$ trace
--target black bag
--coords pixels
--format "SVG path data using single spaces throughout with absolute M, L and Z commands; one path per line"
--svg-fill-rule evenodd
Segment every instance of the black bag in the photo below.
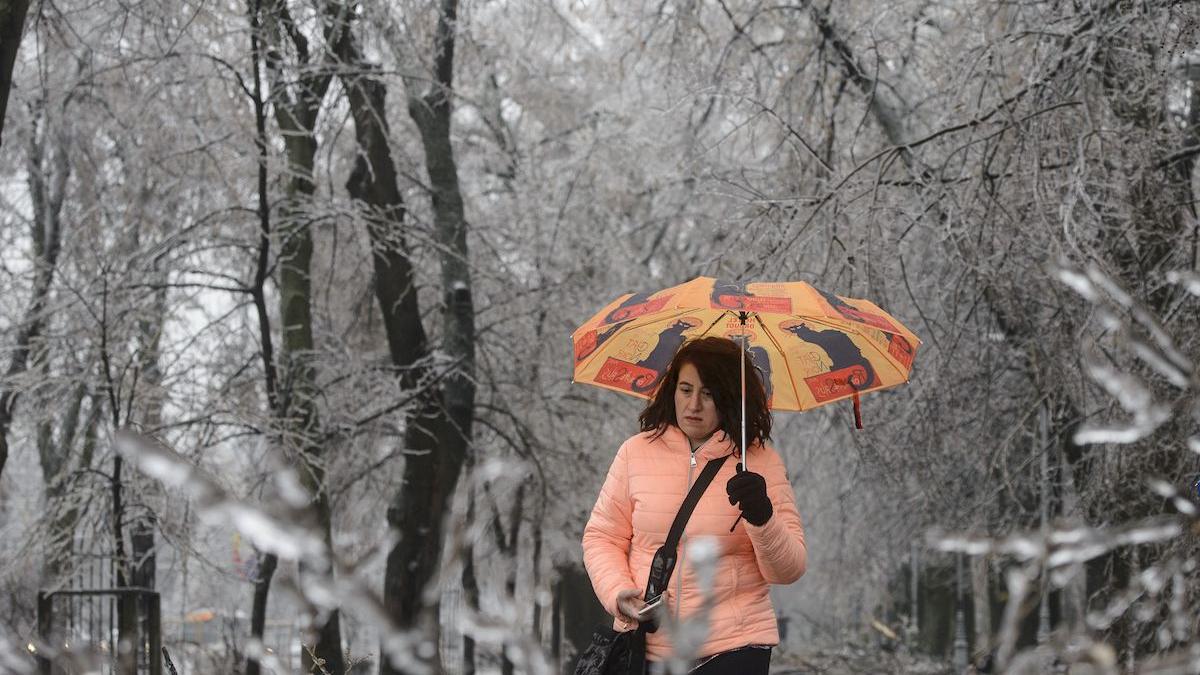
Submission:
M 632 631 L 618 632 L 610 626 L 605 625 L 597 628 L 593 633 L 590 644 L 580 656 L 575 667 L 574 675 L 639 675 L 645 671 L 645 631 L 640 628 Z
M 644 675 L 646 666 L 645 657 L 645 633 L 657 631 L 657 623 L 651 620 L 640 622 L 638 628 L 632 631 L 618 632 L 608 625 L 597 628 L 594 632 L 590 643 L 578 660 L 573 675 Z M 658 549 L 654 556 L 643 600 L 647 601 L 665 592 L 677 560 L 677 549 L 683 530 L 699 499 L 728 457 L 726 456 L 708 462 L 682 503 L 663 546 Z

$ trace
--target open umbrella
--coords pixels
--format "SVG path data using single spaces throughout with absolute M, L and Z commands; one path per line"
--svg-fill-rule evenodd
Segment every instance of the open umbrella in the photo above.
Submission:
M 854 403 L 856 427 L 862 428 L 858 395 L 908 382 L 919 339 L 900 322 L 869 301 L 844 297 L 822 291 L 805 282 L 755 283 L 701 277 L 654 293 L 624 293 L 574 331 L 574 380 L 650 399 L 676 351 L 686 340 L 706 336 L 724 336 L 740 343 L 760 372 L 767 391 L 768 405 L 775 410 L 803 411 L 850 397 Z M 742 448 L 745 443 L 743 372 Z

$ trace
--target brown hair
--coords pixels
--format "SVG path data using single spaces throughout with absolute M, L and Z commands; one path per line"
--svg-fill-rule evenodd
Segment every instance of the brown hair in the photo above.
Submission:
M 674 397 L 682 365 L 690 362 L 697 370 L 703 386 L 710 390 L 718 415 L 718 429 L 724 431 L 739 449 L 741 441 L 740 414 L 740 371 L 738 356 L 742 351 L 738 344 L 729 339 L 718 337 L 703 337 L 686 342 L 675 354 L 651 400 L 639 415 L 640 431 L 655 431 L 653 438 L 661 436 L 669 425 L 678 425 Z M 746 439 L 750 446 L 770 439 L 772 417 L 767 405 L 766 393 L 758 371 L 748 355 L 744 355 L 746 366 Z

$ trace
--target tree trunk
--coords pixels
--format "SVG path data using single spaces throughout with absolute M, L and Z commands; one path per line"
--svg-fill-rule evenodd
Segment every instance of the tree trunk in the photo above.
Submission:
M 291 437 L 298 441 L 302 466 L 300 472 L 301 482 L 313 498 L 317 522 L 327 543 L 331 543 L 331 511 L 325 479 L 323 448 L 319 445 L 320 427 L 317 406 L 316 374 L 312 359 L 314 348 L 311 309 L 311 261 L 313 249 L 312 234 L 304 212 L 315 189 L 311 178 L 317 146 L 311 123 L 305 126 L 306 135 L 289 136 L 286 141 L 289 180 L 287 200 L 281 214 L 279 268 L 280 318 L 282 335 L 280 354 L 282 382 L 289 384 L 280 391 L 281 415 Z M 344 671 L 339 625 L 339 612 L 332 610 L 325 624 L 317 629 L 314 652 L 315 658 L 323 660 L 325 669 L 336 675 Z M 306 673 L 313 669 L 312 657 L 303 649 L 302 660 Z M 310 120 L 315 121 L 315 106 Z
M 388 511 L 389 525 L 399 532 L 400 540 L 389 554 L 385 576 L 385 606 L 402 625 L 413 625 L 419 614 L 420 596 L 436 570 L 440 546 L 414 546 L 415 541 L 442 541 L 442 522 L 436 514 L 445 513 L 467 454 L 474 414 L 475 328 L 464 211 L 451 144 L 451 98 L 457 0 L 441 1 L 434 51 L 436 56 L 434 86 L 420 99 L 412 93 L 413 82 L 409 82 L 408 110 L 420 133 L 431 186 L 435 230 L 440 253 L 444 315 L 442 350 L 455 368 L 443 379 L 437 433 L 438 451 L 406 461 L 403 486 Z M 400 672 L 388 661 L 382 671 L 386 675 Z
M 253 293 L 258 312 L 270 403 L 282 436 L 295 443 L 300 463 L 300 480 L 312 498 L 311 508 L 323 537 L 332 550 L 331 509 L 326 485 L 313 358 L 311 263 L 313 248 L 312 234 L 306 214 L 315 189 L 313 174 L 318 143 L 315 128 L 325 94 L 332 79 L 332 64 L 327 58 L 313 64 L 304 35 L 297 29 L 284 0 L 251 0 L 250 11 L 255 106 L 257 130 L 260 237 L 259 263 Z M 277 125 L 283 136 L 286 159 L 286 196 L 280 211 L 278 276 L 281 341 L 278 370 L 271 357 L 270 326 L 265 310 L 263 286 L 269 258 L 270 221 L 266 182 L 267 144 L 265 126 L 265 110 L 259 65 L 264 60 L 272 79 L 269 91 Z M 300 650 L 304 672 L 315 672 L 314 661 L 332 675 L 343 675 L 345 668 L 340 635 L 339 611 L 333 609 L 311 637 L 313 648 Z M 274 555 L 266 555 L 255 588 L 251 635 L 261 639 L 265 623 L 267 597 L 277 561 Z M 284 72 L 281 57 L 283 39 L 290 39 L 302 75 L 298 79 Z M 247 672 L 258 672 L 257 662 L 249 662 Z
M 44 114 L 39 116 L 41 125 L 31 137 L 27 170 L 30 193 L 34 216 L 31 229 L 34 254 L 34 279 L 30 301 L 19 325 L 15 346 L 3 382 L 11 383 L 27 370 L 32 349 L 39 339 L 45 324 L 45 310 L 55 272 L 62 239 L 61 212 L 67 181 L 71 168 L 67 152 L 67 139 L 51 127 Z M 14 408 L 20 393 L 13 383 L 0 388 L 0 477 L 8 456 L 7 434 L 13 419 Z
M 388 525 L 400 536 L 387 557 L 384 584 L 384 607 L 402 630 L 423 626 L 432 642 L 437 642 L 437 605 L 425 602 L 422 594 L 438 568 L 443 529 L 441 514 L 446 513 L 466 457 L 473 419 L 474 395 L 474 313 L 467 259 L 466 230 L 456 168 L 450 148 L 450 110 L 448 93 L 452 83 L 455 1 L 443 2 L 438 27 L 436 88 L 424 99 L 410 98 L 410 111 L 420 130 L 433 191 L 434 218 L 441 250 L 442 281 L 446 307 L 443 351 L 453 363 L 454 372 L 443 378 L 440 391 L 422 382 L 429 371 L 426 334 L 419 314 L 412 267 L 401 230 L 407 212 L 396 182 L 395 167 L 388 148 L 384 85 L 370 76 L 371 66 L 365 63 L 350 30 L 344 31 L 338 44 L 339 57 L 350 66 L 343 71 L 360 152 L 347 186 L 351 195 L 366 205 L 368 226 L 374 248 L 375 292 L 380 305 L 392 360 L 404 388 L 428 387 L 406 419 L 405 448 L 412 451 L 405 460 L 403 479 L 387 510 Z M 380 673 L 390 674 L 402 672 L 384 655 Z
M 515 601 L 516 597 L 517 576 L 519 565 L 517 554 L 523 513 L 525 484 L 521 483 L 517 488 L 509 518 L 509 529 L 506 534 L 496 502 L 492 499 L 493 509 L 493 524 L 492 529 L 495 536 L 498 550 L 503 554 L 509 563 L 505 581 L 505 594 L 510 602 Z M 508 654 L 508 646 L 503 646 L 502 652 L 501 671 L 502 675 L 513 675 L 515 666 Z
M 152 431 L 161 427 L 164 399 L 162 387 L 162 371 L 160 365 L 160 352 L 162 324 L 158 319 L 166 314 L 166 275 L 158 270 L 156 263 L 150 274 L 160 285 L 155 292 L 149 315 L 142 318 L 139 322 L 137 339 L 141 389 L 138 406 L 142 412 L 141 425 Z M 130 582 L 133 587 L 155 590 L 156 586 L 156 537 L 157 517 L 143 498 L 136 500 L 142 504 L 130 513 Z M 156 626 L 153 625 L 148 600 L 140 598 L 131 606 L 135 611 L 139 647 Z M 152 490 L 158 490 L 157 483 L 135 474 L 132 481 L 142 495 Z M 158 658 L 158 654 L 150 654 L 151 658 Z
M 542 527 L 538 524 L 545 522 L 544 509 L 539 509 L 538 517 L 533 521 L 536 525 L 531 528 L 533 540 L 532 563 L 532 586 L 534 593 L 531 622 L 532 621 L 533 635 L 538 644 L 542 644 L 543 638 L 542 624 L 541 583 L 541 573 L 543 541 Z
M 445 423 L 439 393 L 423 381 L 430 372 L 426 334 L 420 316 L 413 270 L 402 231 L 407 211 L 397 183 L 395 168 L 387 142 L 386 86 L 366 74 L 370 69 L 358 52 L 351 30 L 345 31 L 338 53 L 354 75 L 342 75 L 355 125 L 355 133 L 359 151 L 346 187 L 353 198 L 363 203 L 373 248 L 375 293 L 380 306 L 391 359 L 403 388 L 427 387 L 405 420 L 404 447 L 412 453 L 406 457 L 403 481 L 389 503 L 386 522 L 401 535 L 387 556 L 383 593 L 386 610 L 401 629 L 413 629 L 423 620 L 436 640 L 437 606 L 426 607 L 420 594 L 436 569 L 440 548 L 420 542 L 440 542 L 442 523 L 434 514 L 444 513 L 452 486 L 447 487 L 440 467 L 444 461 L 441 445 Z M 398 673 L 387 654 L 381 650 L 381 673 Z
M 117 590 L 129 588 L 128 560 L 125 553 L 124 534 L 123 458 L 118 454 L 114 454 L 111 484 L 112 507 L 111 520 L 115 544 L 114 564 Z M 116 671 L 117 675 L 136 675 L 136 610 L 124 596 L 117 599 L 117 646 Z M 113 428 L 119 428 L 119 413 L 113 412 L 114 421 Z
M 86 392 L 85 386 L 78 386 L 61 424 L 62 431 L 58 440 L 53 437 L 53 420 L 46 420 L 41 426 L 38 436 L 39 459 L 43 475 L 46 505 L 51 517 L 51 532 L 44 551 L 42 586 L 48 586 L 60 582 L 69 573 L 76 524 L 78 520 L 78 509 L 65 498 L 71 493 L 69 486 L 70 478 L 66 469 L 69 461 L 84 397 Z
M 480 608 L 479 586 L 475 571 L 474 558 L 474 544 L 468 541 L 462 554 L 463 564 L 461 579 L 465 603 L 471 612 L 477 613 Z M 462 675 L 475 675 L 476 670 L 475 659 L 475 648 L 476 644 L 473 636 L 469 634 L 463 634 L 463 655 Z M 473 522 L 475 517 L 475 497 L 472 491 L 468 496 L 467 523 Z
M 77 482 L 90 468 L 96 442 L 97 428 L 102 408 L 93 397 L 80 433 L 80 417 L 87 391 L 86 384 L 79 384 L 61 426 L 61 431 L 56 439 L 52 432 L 55 420 L 46 420 L 39 435 L 39 456 L 44 478 L 50 532 L 45 549 L 41 587 L 66 587 L 76 561 L 75 537 L 81 518 L 82 507 L 78 499 Z M 72 451 L 76 444 L 77 436 L 82 438 L 78 455 L 73 460 Z M 53 626 L 54 631 L 64 626 Z
M 8 452 L 7 437 L 20 391 L 17 379 L 31 367 L 40 374 L 47 371 L 48 353 L 39 343 L 48 318 L 46 313 L 62 241 L 62 209 L 71 168 L 67 149 L 69 141 L 42 102 L 35 109 L 33 132 L 30 137 L 26 170 L 33 214 L 30 232 L 34 256 L 34 279 L 29 304 L 17 328 L 17 338 L 4 379 L 8 386 L 0 387 L 0 476 L 6 463 Z M 87 389 L 81 385 L 77 389 L 62 420 L 60 437 L 55 441 L 50 417 L 40 424 L 36 443 L 45 486 L 51 533 L 46 545 L 43 579 L 51 583 L 59 582 L 68 573 L 76 524 L 79 517 L 78 507 L 70 503 L 68 468 L 81 405 Z M 0 39 L 0 79 L 0 103 L 6 103 L 12 65 L 28 3 L 7 3 L 0 11 L 4 34 Z M 11 43 L 9 33 L 13 19 L 18 22 Z M 87 426 L 87 433 L 94 433 L 94 421 Z M 90 462 L 90 453 L 86 453 L 85 468 Z M 7 12 L 20 11 L 16 17 Z M 0 105 L 0 118 L 5 109 Z
M 989 556 L 972 556 L 969 561 L 969 571 L 973 611 L 972 662 L 978 662 L 982 656 L 988 653 L 993 646 L 990 604 L 989 579 Z
M 256 553 L 260 557 L 254 587 L 251 620 L 251 635 L 261 643 L 265 630 L 266 610 L 270 587 L 278 561 L 276 555 L 268 553 L 264 555 Z M 248 658 L 246 665 L 246 675 L 260 675 L 261 667 L 257 658 Z
M 12 87 L 12 74 L 22 35 L 26 16 L 28 12 L 29 0 L 0 0 L 0 144 L 1 144 L 9 94 Z M 0 470 L 4 462 L 0 460 Z
M 261 10 L 259 1 L 250 3 L 251 44 L 253 90 L 252 97 L 255 112 L 256 130 L 255 144 L 258 157 L 257 180 L 259 243 L 256 272 L 251 292 L 259 324 L 260 354 L 263 365 L 268 406 L 273 416 L 278 414 L 277 378 L 275 368 L 270 320 L 265 298 L 265 286 L 269 263 L 271 225 L 267 182 L 268 176 L 268 141 L 266 133 L 266 107 L 262 91 L 261 65 L 262 59 Z M 255 550 L 258 562 L 253 594 L 251 620 L 251 638 L 261 645 L 264 635 L 269 592 L 278 560 L 274 554 L 261 554 Z M 247 675 L 260 675 L 261 667 L 258 658 L 247 657 L 245 671 Z

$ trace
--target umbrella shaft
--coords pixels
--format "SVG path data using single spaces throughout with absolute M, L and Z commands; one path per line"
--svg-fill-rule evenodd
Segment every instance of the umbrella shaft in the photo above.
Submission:
M 746 327 L 746 323 L 748 316 L 747 312 L 742 311 L 739 315 L 742 330 L 741 353 L 739 354 L 741 387 L 741 443 L 740 447 L 741 451 L 743 469 L 748 469 L 747 465 L 746 446 L 746 414 L 745 410 L 746 398 L 746 386 L 745 365 L 747 349 Z

